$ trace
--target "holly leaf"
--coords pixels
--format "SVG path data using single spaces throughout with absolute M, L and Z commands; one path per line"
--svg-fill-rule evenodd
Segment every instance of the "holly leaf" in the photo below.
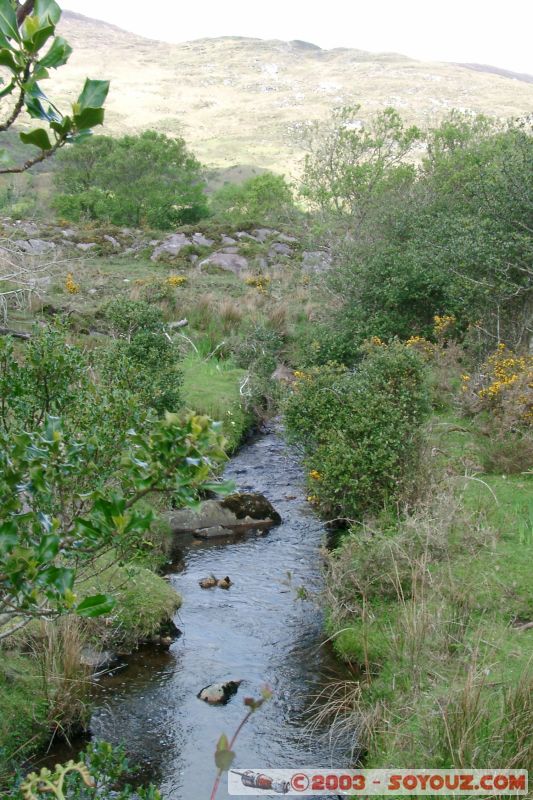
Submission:
M 79 107 L 78 114 L 88 108 L 95 109 L 100 108 L 105 101 L 109 90 L 109 81 L 86 79 L 84 87 L 78 99 L 77 103 Z
M 115 599 L 107 595 L 100 594 L 92 596 L 86 598 L 77 605 L 76 609 L 76 613 L 80 616 L 87 618 L 91 618 L 103 615 L 109 613 L 114 607 L 116 603 Z
M 55 37 L 49 50 L 39 61 L 40 66 L 47 68 L 57 68 L 65 64 L 68 60 L 72 52 L 72 48 L 63 37 Z
M 27 133 L 21 132 L 20 137 L 23 143 L 33 145 L 44 151 L 50 150 L 52 147 L 47 131 L 43 128 L 39 128 Z
M 11 3 L 10 0 L 0 0 L 0 32 L 6 37 L 19 41 L 18 25 L 17 24 L 16 15 Z

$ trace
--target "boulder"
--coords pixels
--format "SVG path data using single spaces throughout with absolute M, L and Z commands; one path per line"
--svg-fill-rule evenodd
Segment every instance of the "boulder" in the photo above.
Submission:
M 191 244 L 191 242 L 185 234 L 177 233 L 169 236 L 158 245 L 154 250 L 150 259 L 155 262 L 162 258 L 170 256 L 174 257 L 178 255 L 183 247 Z
M 271 229 L 265 228 L 260 228 L 252 231 L 253 235 L 259 242 L 263 243 L 270 237 L 278 234 L 278 232 Z
M 199 265 L 200 269 L 210 265 L 215 266 L 239 276 L 243 273 L 249 271 L 249 264 L 246 258 L 238 254 L 217 252 L 212 254 L 200 262 Z
M 272 244 L 269 250 L 268 254 L 271 259 L 279 255 L 286 256 L 290 256 L 293 252 L 291 247 L 285 243 L 275 242 L 277 243 Z
M 40 239 L 29 239 L 27 240 L 16 240 L 14 243 L 22 250 L 30 255 L 41 255 L 53 251 L 56 247 L 55 242 L 47 241 Z
M 91 243 L 79 243 L 76 245 L 77 249 L 78 249 L 84 252 L 90 251 L 98 247 L 98 244 L 94 242 L 89 242 Z
M 320 273 L 326 271 L 331 265 L 331 257 L 328 253 L 321 251 L 307 251 L 302 254 L 302 267 L 304 271 Z
M 225 235 L 221 235 L 221 240 L 223 245 L 231 245 L 236 244 L 236 239 L 232 237 Z
M 267 529 L 281 522 L 281 518 L 267 498 L 258 493 L 241 494 L 237 493 L 227 497 L 223 501 L 211 499 L 202 502 L 198 508 L 194 509 L 186 508 L 175 511 L 168 516 L 168 521 L 173 533 L 191 533 L 200 538 L 207 539 L 236 535 L 252 530 Z
M 282 233 L 277 235 L 277 240 L 281 242 L 287 243 L 289 244 L 298 243 L 298 239 L 295 237 Z
M 113 246 L 117 250 L 121 248 L 120 242 L 114 237 L 110 235 L 106 234 L 102 237 Z
M 220 504 L 223 509 L 229 509 L 239 520 L 272 521 L 273 524 L 281 524 L 281 518 L 268 499 L 263 495 L 259 493 L 235 493 L 223 499 Z
M 118 656 L 111 651 L 98 649 L 89 645 L 87 645 L 82 648 L 80 655 L 80 661 L 82 665 L 86 667 L 94 674 L 108 669 L 118 661 Z
M 192 242 L 199 246 L 210 247 L 214 244 L 214 240 L 208 238 L 200 232 L 195 232 L 192 237 Z

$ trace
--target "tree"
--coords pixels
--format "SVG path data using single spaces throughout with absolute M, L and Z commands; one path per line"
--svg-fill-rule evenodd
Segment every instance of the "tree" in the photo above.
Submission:
M 372 209 L 387 192 L 413 181 L 416 174 L 415 166 L 406 160 L 423 136 L 416 126 L 406 127 L 398 113 L 393 108 L 387 108 L 373 117 L 367 125 L 357 118 L 361 106 L 348 106 L 335 111 L 331 120 L 326 126 L 317 124 L 310 131 L 309 143 L 310 153 L 306 156 L 302 193 L 314 206 L 325 212 L 348 218 L 351 226 L 361 225 Z
M 294 203 L 291 189 L 283 176 L 268 172 L 249 179 L 240 185 L 234 184 L 225 185 L 213 195 L 211 205 L 214 215 L 222 220 L 234 225 L 264 224 L 268 223 L 275 224 L 289 219 L 294 210 Z
M 208 214 L 200 163 L 188 150 L 183 138 L 174 139 L 153 131 L 146 131 L 139 135 L 129 135 L 116 139 L 108 137 L 95 137 L 83 143 L 75 150 L 66 151 L 59 156 L 56 184 L 62 193 L 56 200 L 56 207 L 63 216 L 76 220 L 83 218 L 107 220 L 115 224 L 151 227 L 165 229 L 178 225 L 195 222 Z
M 58 68 L 68 62 L 72 49 L 63 37 L 54 34 L 62 12 L 55 0 L 27 0 L 23 4 L 0 0 L 0 64 L 9 74 L 8 82 L 0 92 L 0 98 L 14 98 L 14 104 L 7 118 L 0 126 L 0 133 L 9 130 L 25 111 L 31 119 L 46 123 L 46 127 L 39 127 L 19 133 L 22 143 L 38 148 L 40 154 L 32 156 L 21 165 L 0 167 L 0 173 L 15 173 L 24 171 L 47 158 L 68 143 L 79 141 L 89 135 L 93 127 L 102 124 L 104 119 L 104 105 L 110 82 L 87 79 L 83 89 L 69 115 L 64 115 L 52 101 L 48 99 L 41 87 L 41 82 L 49 77 L 50 70 Z

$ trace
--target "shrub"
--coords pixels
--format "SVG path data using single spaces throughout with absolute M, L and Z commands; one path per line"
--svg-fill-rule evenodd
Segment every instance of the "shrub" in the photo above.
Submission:
M 200 163 L 188 151 L 182 138 L 175 139 L 154 131 L 146 131 L 138 135 L 127 135 L 117 139 L 109 137 L 92 137 L 75 148 L 62 151 L 58 159 L 58 169 L 55 180 L 60 193 L 53 202 L 60 216 L 77 221 L 81 219 L 106 220 L 118 225 L 131 225 L 165 229 L 181 224 L 194 223 L 208 214 Z
M 378 512 L 390 502 L 398 498 L 413 480 L 418 460 L 421 425 L 429 409 L 428 392 L 423 364 L 419 356 L 395 341 L 390 345 L 369 345 L 364 359 L 356 370 L 348 371 L 337 365 L 315 368 L 306 373 L 298 372 L 295 391 L 286 404 L 285 417 L 290 436 L 303 443 L 310 472 L 309 482 L 312 497 L 326 515 L 356 519 L 368 513 Z
M 211 207 L 215 216 L 228 224 L 245 226 L 268 223 L 273 224 L 288 220 L 294 211 L 292 192 L 288 184 L 283 176 L 267 173 L 251 178 L 240 185 L 230 184 L 224 186 L 213 195 L 211 202 Z

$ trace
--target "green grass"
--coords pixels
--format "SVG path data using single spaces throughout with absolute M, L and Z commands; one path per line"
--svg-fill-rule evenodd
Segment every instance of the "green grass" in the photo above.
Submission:
M 183 387 L 184 401 L 189 408 L 223 423 L 223 429 L 228 442 L 228 451 L 232 452 L 241 442 L 252 422 L 251 416 L 244 408 L 240 392 L 240 386 L 246 375 L 245 371 L 236 367 L 229 361 L 218 361 L 214 359 L 206 361 L 190 355 L 184 361 L 182 366 L 184 382 Z
M 363 666 L 366 672 L 361 695 L 351 710 L 355 719 L 367 721 L 365 766 L 372 767 L 532 767 L 533 750 L 522 734 L 533 725 L 531 656 L 533 629 L 520 630 L 520 624 L 533 620 L 533 598 L 531 590 L 531 564 L 533 560 L 533 476 L 529 474 L 510 475 L 482 474 L 474 469 L 476 459 L 487 441 L 474 423 L 441 413 L 432 420 L 430 438 L 438 480 L 433 487 L 433 496 L 391 530 L 356 531 L 345 539 L 331 560 L 328 626 L 337 654 L 346 661 Z M 359 608 L 359 612 L 346 611 L 347 606 Z
M 31 749 L 43 743 L 46 738 L 47 709 L 37 663 L 28 656 L 17 652 L 3 649 L 0 653 L 0 782 L 9 776 L 6 770 L 12 757 L 16 756 L 20 760 Z
M 157 632 L 161 623 L 172 617 L 181 603 L 181 598 L 169 583 L 146 567 L 136 564 L 117 561 L 116 554 L 110 553 L 97 559 L 91 570 L 94 576 L 81 580 L 75 589 L 82 596 L 103 593 L 115 597 L 116 605 L 108 618 L 108 624 L 104 627 L 99 623 L 98 619 L 94 620 L 94 634 L 97 640 L 107 639 L 107 645 L 134 648 L 137 643 Z

